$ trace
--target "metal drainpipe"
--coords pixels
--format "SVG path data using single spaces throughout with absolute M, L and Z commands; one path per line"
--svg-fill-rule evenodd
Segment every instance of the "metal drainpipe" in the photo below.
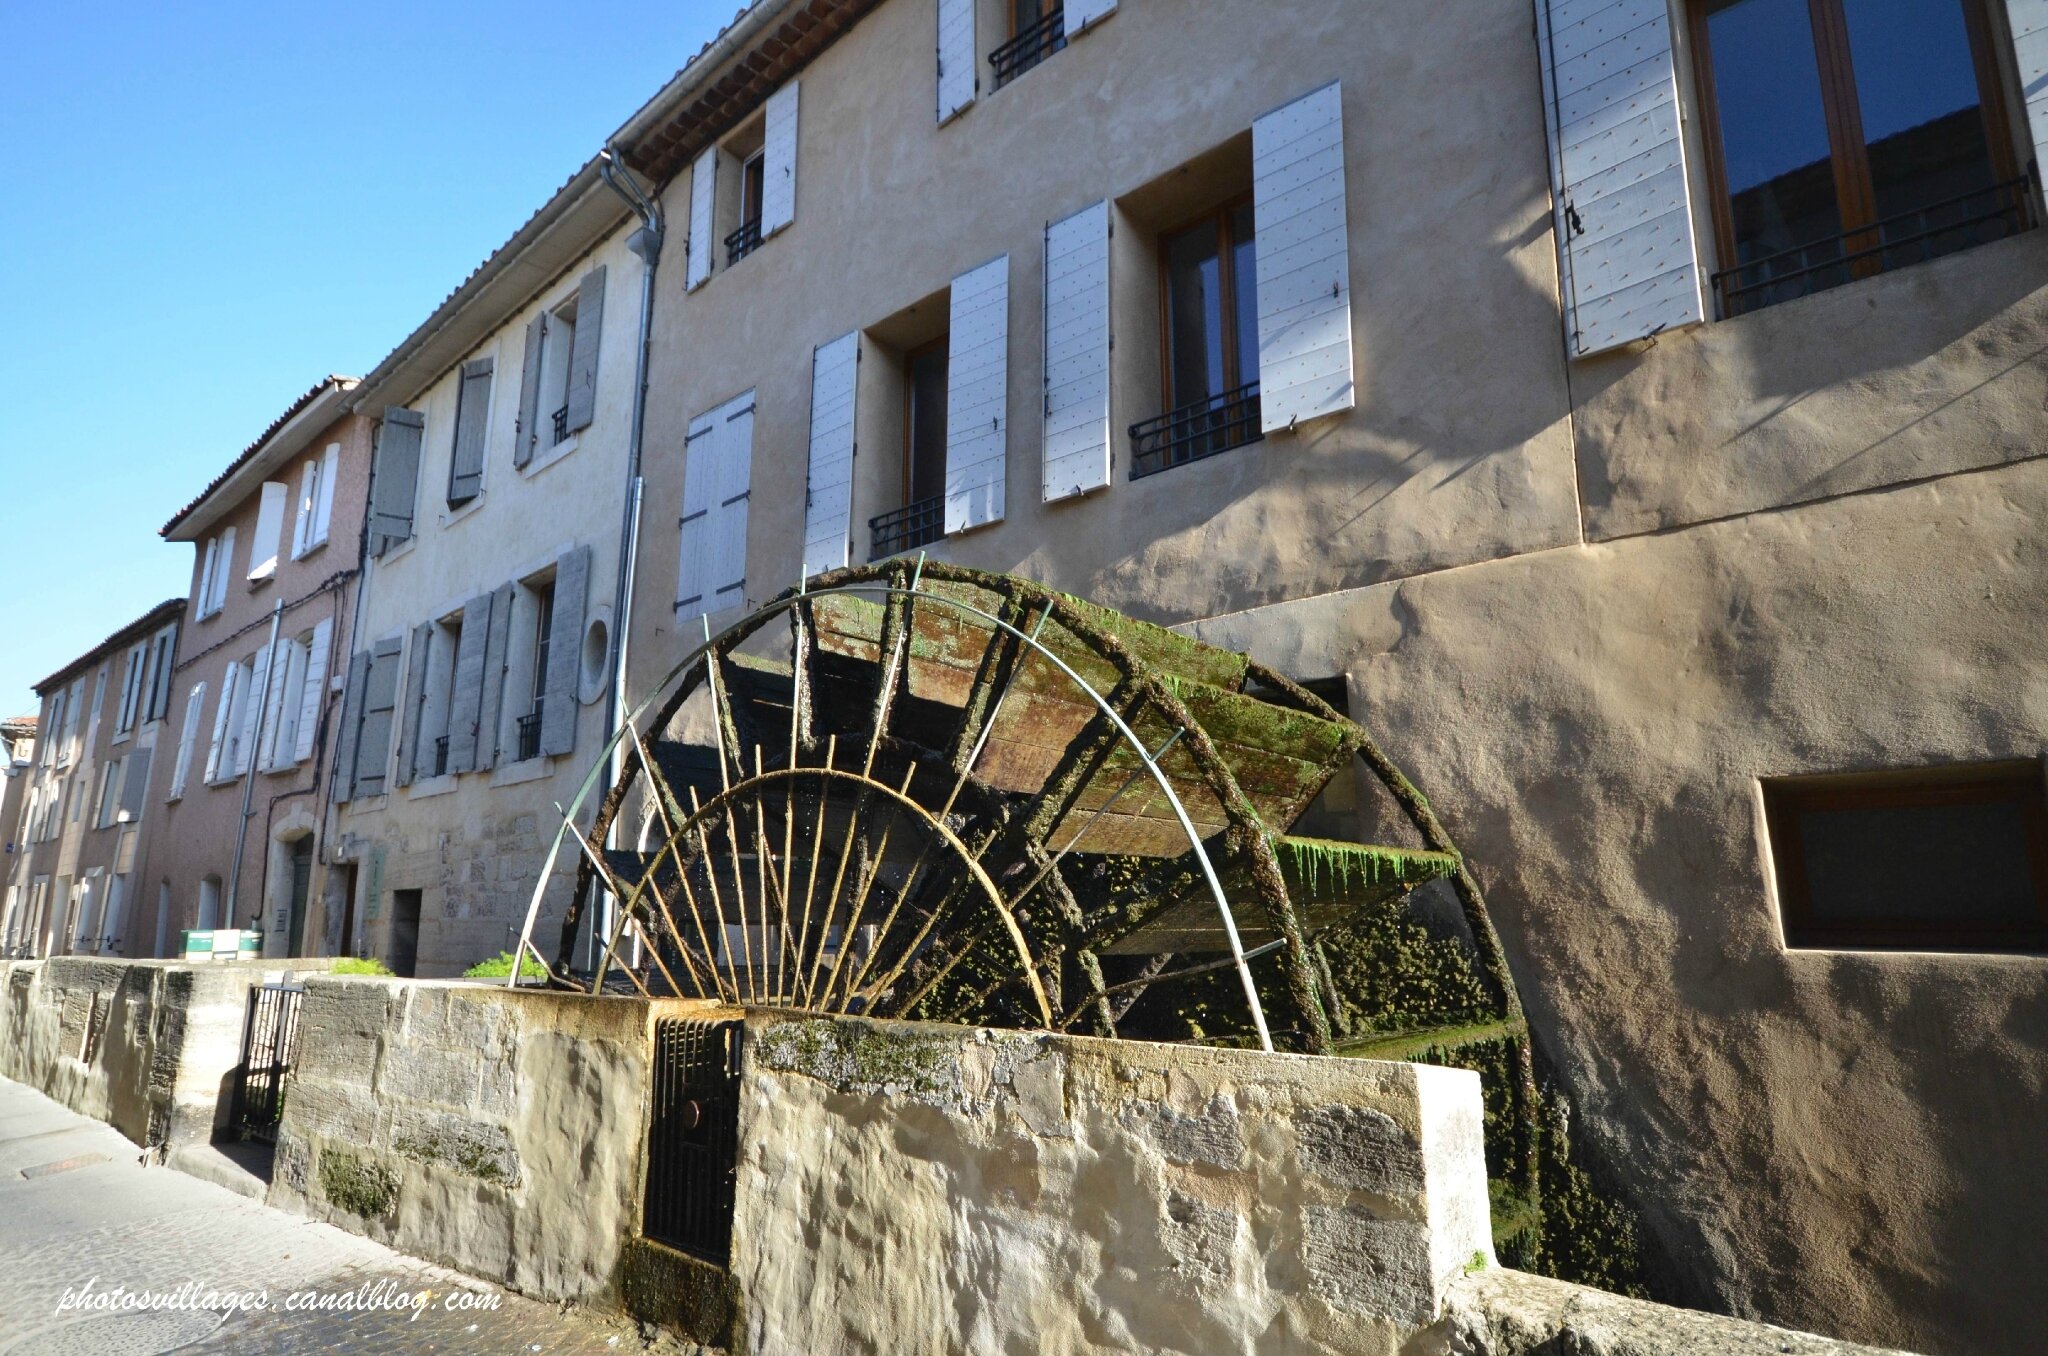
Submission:
M 248 750 L 249 766 L 244 776 L 244 796 L 238 826 L 235 855 L 231 864 L 227 895 L 230 921 L 239 905 L 238 889 L 249 819 L 252 814 L 254 780 L 258 771 L 257 750 L 261 748 L 268 693 L 274 674 L 275 643 L 279 633 L 284 602 L 281 596 L 275 601 L 266 653 L 267 657 L 261 690 L 253 694 L 257 702 L 255 726 L 252 737 L 252 748 Z
M 626 718 L 626 678 L 637 553 L 644 489 L 642 458 L 655 278 L 664 233 L 660 208 L 607 146 L 600 156 L 600 174 L 604 181 L 640 217 L 643 226 L 628 239 L 628 248 L 643 261 L 643 270 L 633 407 L 629 434 L 627 487 L 613 617 L 613 665 L 605 717 L 604 738 L 608 743 Z M 623 750 L 613 750 L 599 792 L 601 799 L 623 774 Z M 616 847 L 616 816 L 604 846 Z M 593 925 L 593 947 L 600 930 Z

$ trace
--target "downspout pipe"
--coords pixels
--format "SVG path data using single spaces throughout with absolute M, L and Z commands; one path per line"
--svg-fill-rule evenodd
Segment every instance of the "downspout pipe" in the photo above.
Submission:
M 257 702 L 251 748 L 247 751 L 249 765 L 244 777 L 244 795 L 238 823 L 235 855 L 231 863 L 227 894 L 230 920 L 240 905 L 238 890 L 249 822 L 253 812 L 253 788 L 259 768 L 257 751 L 262 747 L 269 689 L 275 677 L 275 644 L 280 630 L 284 601 L 280 595 L 274 605 L 266 652 L 263 681 L 260 690 L 251 694 Z M 260 922 L 260 906 L 257 915 Z
M 637 214 L 642 223 L 626 243 L 643 264 L 635 379 L 629 433 L 627 478 L 613 619 L 613 656 L 603 738 L 609 743 L 627 718 L 626 679 L 632 630 L 632 606 L 644 493 L 643 448 L 656 273 L 664 234 L 660 207 L 607 144 L 599 157 L 599 173 L 606 184 Z M 599 793 L 603 796 L 623 775 L 624 744 L 620 745 L 609 758 Z M 616 824 L 607 838 L 607 847 L 616 847 Z M 592 927 L 593 948 L 600 929 Z

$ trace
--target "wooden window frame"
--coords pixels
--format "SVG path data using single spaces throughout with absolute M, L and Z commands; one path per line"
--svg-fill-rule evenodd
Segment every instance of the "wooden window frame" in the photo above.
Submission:
M 1160 368 L 1162 413 L 1169 413 L 1193 402 L 1176 402 L 1173 385 L 1172 282 L 1169 242 L 1176 237 L 1211 221 L 1217 225 L 1218 237 L 1220 311 L 1230 336 L 1224 351 L 1224 392 L 1235 391 L 1245 384 L 1242 371 L 1243 355 L 1237 351 L 1236 318 L 1237 287 L 1234 240 L 1230 219 L 1237 210 L 1253 203 L 1254 194 L 1248 190 L 1159 232 L 1156 245 L 1159 283 Z
M 1807 0 L 1846 252 L 1875 246 L 1876 203 L 1842 0 Z M 1723 271 L 1739 265 L 1708 26 L 1710 0 L 1685 0 L 1687 26 L 1702 124 L 1702 139 L 1719 264 Z M 2021 175 L 2005 94 L 2006 79 L 1984 0 L 1960 0 L 1996 182 L 2006 183 Z M 1869 255 L 1851 264 L 1853 278 L 1869 277 L 1883 271 L 1882 255 Z
M 1791 949 L 1836 949 L 2048 952 L 2048 789 L 2041 762 L 2032 759 L 1878 772 L 1765 779 L 1761 788 L 1785 943 Z M 2003 924 L 1964 920 L 1866 920 L 1852 923 L 1815 919 L 1799 821 L 1801 814 L 1816 810 L 1904 808 L 2006 802 L 2021 805 L 2027 853 L 2035 887 L 2037 916 L 2032 924 Z

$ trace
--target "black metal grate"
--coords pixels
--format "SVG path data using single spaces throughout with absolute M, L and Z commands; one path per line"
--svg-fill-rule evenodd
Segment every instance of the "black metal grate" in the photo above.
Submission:
M 1132 480 L 1262 440 L 1262 413 L 1257 381 L 1228 392 L 1180 408 L 1130 427 L 1133 454 L 1131 476 Z
M 741 223 L 740 227 L 725 238 L 725 246 L 728 252 L 728 266 L 736 263 L 760 247 L 762 240 L 760 220 L 755 220 Z
M 568 436 L 568 406 L 566 405 L 554 411 L 551 417 L 552 427 L 552 445 L 558 445 L 566 440 Z
M 517 761 L 531 760 L 539 755 L 542 718 L 542 711 L 537 708 L 531 713 L 517 719 Z
M 1063 8 L 1053 11 L 1018 32 L 1014 38 L 995 49 L 990 55 L 995 88 L 999 89 L 1066 46 Z
M 446 774 L 448 766 L 450 737 L 443 736 L 434 740 L 433 771 L 432 775 L 437 777 Z
M 1723 319 L 1837 286 L 1856 278 L 1902 267 L 2031 229 L 2035 224 L 2031 179 L 2022 177 L 1715 272 L 1712 279 Z
M 643 1236 L 722 1267 L 729 1261 L 736 1178 L 739 1067 L 743 1028 L 740 1023 L 663 1017 L 655 1023 L 652 1069 L 652 1093 L 642 1228 Z
M 243 1047 L 243 1058 L 235 1073 L 232 1122 L 240 1137 L 274 1142 L 282 1112 L 285 1078 L 295 1056 L 303 987 L 295 984 L 265 984 L 251 991 Z
M 932 497 L 871 519 L 871 557 L 877 559 L 925 545 L 944 536 L 944 495 Z

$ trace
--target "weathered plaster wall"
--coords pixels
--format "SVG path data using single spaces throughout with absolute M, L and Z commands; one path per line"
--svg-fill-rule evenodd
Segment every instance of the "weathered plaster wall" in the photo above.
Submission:
M 1038 1352 L 1323 1352 L 1393 1351 L 1406 1333 L 1435 1319 L 1447 1282 L 1490 1252 L 1477 1075 L 1425 1066 L 1307 1058 L 924 1025 L 752 1017 L 744 1063 L 733 1275 L 744 1306 L 741 1351 Z
M 2048 1186 L 2037 1161 L 2048 1132 L 2048 962 L 2043 957 L 1795 951 L 1784 948 L 1761 835 L 1759 776 L 2042 755 L 2048 743 L 2048 546 L 2048 463 L 2032 461 L 1683 530 L 1534 555 L 1212 620 L 1196 631 L 1298 674 L 1349 673 L 1353 707 L 1422 785 L 1480 874 L 1544 1046 L 1559 1062 L 1578 1125 L 1600 1145 L 1674 1266 L 1676 1293 L 1711 1308 L 1843 1336 L 1943 1352 L 2031 1353 L 2040 1341 L 2037 1264 Z
M 649 1007 L 644 1001 L 519 992 L 481 985 L 330 977 L 309 979 L 301 1017 L 300 1056 L 289 1086 L 269 1201 L 540 1298 L 616 1306 L 620 1246 L 637 1221 Z

